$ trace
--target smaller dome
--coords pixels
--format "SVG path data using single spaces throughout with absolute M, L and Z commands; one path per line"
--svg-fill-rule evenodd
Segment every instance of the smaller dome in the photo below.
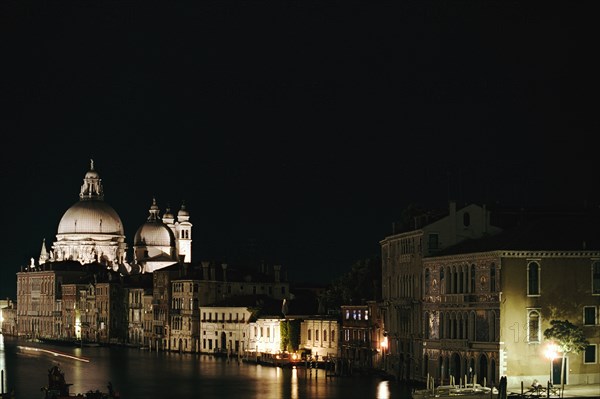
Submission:
M 134 246 L 152 246 L 175 247 L 176 240 L 172 230 L 161 221 L 146 221 L 137 231 L 134 238 Z
M 178 212 L 178 216 L 179 218 L 184 217 L 189 217 L 189 213 L 186 209 L 185 204 L 183 204 L 182 203 L 181 208 Z
M 155 198 L 153 198 L 151 206 L 149 210 L 149 216 L 147 220 L 137 231 L 134 238 L 134 246 L 152 246 L 175 247 L 176 241 L 173 231 L 164 223 L 158 215 L 159 211 Z
M 163 220 L 166 219 L 173 219 L 174 217 L 174 216 L 169 207 L 167 207 L 163 216 Z

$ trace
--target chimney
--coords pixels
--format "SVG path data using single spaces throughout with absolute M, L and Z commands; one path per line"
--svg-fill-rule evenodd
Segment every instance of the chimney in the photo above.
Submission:
M 483 233 L 486 234 L 488 233 L 489 221 L 487 208 L 485 204 L 483 204 Z
M 227 266 L 229 266 L 225 263 L 224 263 L 220 266 L 222 266 L 223 272 L 223 281 L 226 282 L 227 282 L 227 274 L 226 276 Z
M 447 246 L 456 244 L 456 233 L 457 229 L 456 212 L 456 201 L 452 200 L 449 203 L 449 213 L 450 235 L 450 242 L 443 246 Z
M 207 261 L 203 261 L 201 262 L 202 266 L 202 279 L 204 280 L 208 280 L 209 278 L 209 262 Z
M 274 281 L 278 283 L 279 281 L 280 283 L 280 277 L 281 265 L 275 265 L 273 266 L 274 272 Z

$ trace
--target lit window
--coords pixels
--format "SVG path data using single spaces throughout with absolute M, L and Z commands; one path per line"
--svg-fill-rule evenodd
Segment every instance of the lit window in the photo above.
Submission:
M 533 343 L 540 343 L 540 311 L 536 309 L 529 309 L 528 312 L 528 342 Z
M 528 272 L 527 276 L 528 280 L 528 290 L 527 295 L 540 295 L 540 282 L 539 273 L 540 275 L 539 264 L 536 262 L 530 262 L 528 265 Z
M 348 320 L 350 317 L 350 313 L 348 309 L 346 311 L 346 319 Z
M 585 308 L 584 306 L 583 324 L 586 325 L 595 325 L 596 323 L 596 307 L 592 306 L 586 306 Z
M 584 356 L 584 363 L 587 364 L 595 364 L 597 361 L 597 345 L 595 344 L 590 344 L 592 345 L 588 345 L 585 349 Z
M 365 320 L 368 320 L 369 318 L 369 311 L 367 310 L 365 310 Z

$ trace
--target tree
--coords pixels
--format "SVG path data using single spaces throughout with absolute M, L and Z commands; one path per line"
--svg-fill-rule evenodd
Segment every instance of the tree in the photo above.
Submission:
M 551 327 L 544 331 L 544 335 L 545 339 L 554 341 L 562 353 L 561 376 L 561 390 L 564 390 L 564 376 L 565 360 L 568 356 L 569 353 L 578 353 L 584 351 L 589 344 L 589 342 L 585 337 L 583 329 L 580 327 L 576 326 L 567 320 L 550 320 Z
M 281 340 L 280 349 L 283 351 L 294 351 L 298 350 L 300 342 L 300 320 L 286 320 L 280 322 L 280 330 Z
M 357 261 L 352 265 L 351 270 L 334 280 L 329 288 L 321 295 L 320 300 L 329 309 L 339 309 L 341 305 L 364 304 L 366 300 L 376 300 L 377 296 L 380 291 L 381 269 L 381 261 L 378 257 L 374 257 Z

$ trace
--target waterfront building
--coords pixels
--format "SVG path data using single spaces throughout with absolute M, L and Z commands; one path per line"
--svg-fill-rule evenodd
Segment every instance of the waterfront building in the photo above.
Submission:
M 314 357 L 318 359 L 333 358 L 338 357 L 339 346 L 338 348 L 340 333 L 340 323 L 337 317 L 325 316 L 309 316 L 301 321 L 300 330 L 300 350 L 307 351 Z
M 573 384 L 599 383 L 598 364 L 598 348 L 600 344 L 600 324 L 598 316 L 600 305 L 600 243 L 597 233 L 597 223 L 588 215 L 547 215 L 527 222 L 496 236 L 465 242 L 423 260 L 423 365 L 422 376 L 431 375 L 441 383 L 447 383 L 451 375 L 456 381 L 477 379 L 478 383 L 496 384 L 501 376 L 507 376 L 508 386 L 518 387 L 523 382 L 527 387 L 534 381 Z M 561 379 L 561 355 L 554 353 L 549 357 L 552 342 L 543 337 L 552 320 L 567 320 L 582 328 L 590 344 L 582 354 L 569 354 L 564 374 Z
M 99 325 L 98 338 L 99 343 L 122 343 L 126 342 L 127 336 L 127 326 L 128 328 L 125 294 L 123 285 L 121 281 L 109 281 L 96 284 L 96 291 L 97 320 Z
M 388 347 L 386 363 L 386 371 L 400 379 L 409 380 L 420 379 L 422 373 L 416 370 L 422 369 L 421 358 L 423 339 L 421 332 L 422 318 L 422 262 L 424 257 L 430 256 L 441 250 L 466 240 L 499 233 L 501 229 L 490 224 L 490 212 L 484 207 L 474 204 L 458 209 L 452 200 L 447 211 L 441 212 L 425 212 L 417 213 L 398 231 L 394 228 L 393 234 L 380 241 L 382 260 L 382 308 L 384 315 L 386 334 L 388 338 Z
M 34 338 L 41 337 L 54 337 L 62 331 L 60 326 L 56 327 L 56 311 L 60 311 L 61 307 L 56 304 L 62 297 L 62 284 L 77 283 L 85 273 L 78 261 L 58 261 L 37 266 L 32 258 L 30 266 L 17 273 L 17 336 Z
M 341 308 L 342 317 L 341 324 L 341 343 L 340 357 L 353 369 L 367 369 L 373 367 L 373 361 L 371 341 L 372 327 L 370 321 L 370 310 L 368 305 L 343 305 Z
M 128 324 L 127 333 L 127 343 L 138 346 L 145 346 L 144 315 L 144 296 L 149 294 L 149 290 L 142 287 L 130 287 L 125 289 L 127 301 L 127 320 Z
M 153 334 L 153 291 L 152 289 L 145 290 L 142 298 L 143 306 L 143 332 L 144 336 L 143 341 L 143 347 L 146 347 L 150 348 L 152 340 Z
M 4 300 L 0 300 L 0 333 L 7 335 L 17 335 L 17 310 L 16 303 L 11 300 L 8 299 Z
M 257 318 L 248 324 L 248 337 L 246 346 L 251 353 L 254 353 L 258 356 L 265 356 L 265 359 L 282 352 L 281 341 L 281 334 L 280 325 L 282 320 L 286 320 L 281 316 L 268 316 L 264 315 Z
M 232 300 L 213 305 L 201 306 L 200 311 L 201 316 L 200 323 L 200 332 L 201 342 L 200 351 L 203 353 L 219 353 L 239 356 L 243 355 L 247 347 L 246 345 L 249 323 L 252 317 L 252 311 L 250 307 L 244 306 L 227 305 L 226 303 L 233 304 L 237 302 L 233 297 Z
M 87 308 L 88 310 L 87 295 L 83 295 L 88 291 L 88 285 L 83 283 L 62 284 L 62 297 L 55 303 L 60 304 L 61 318 L 61 326 L 58 335 L 50 334 L 46 336 L 48 338 L 73 340 L 82 338 L 83 334 L 82 329 L 82 312 L 84 315 Z M 90 299 L 94 302 L 96 301 L 90 295 Z M 95 310 L 95 302 L 92 307 Z M 95 318 L 95 311 L 93 313 Z
M 153 278 L 152 291 L 153 295 L 152 302 L 152 312 L 153 316 L 152 323 L 152 335 L 149 345 L 151 349 L 164 350 L 170 349 L 169 330 L 170 326 L 171 304 L 171 297 L 172 289 L 171 280 L 181 275 L 179 264 L 157 270 L 152 273 Z
M 172 281 L 172 293 L 171 316 L 170 323 L 171 327 L 170 331 L 171 349 L 184 352 L 198 352 L 200 335 L 199 331 L 200 325 L 199 291 L 200 281 L 192 279 L 181 278 Z

